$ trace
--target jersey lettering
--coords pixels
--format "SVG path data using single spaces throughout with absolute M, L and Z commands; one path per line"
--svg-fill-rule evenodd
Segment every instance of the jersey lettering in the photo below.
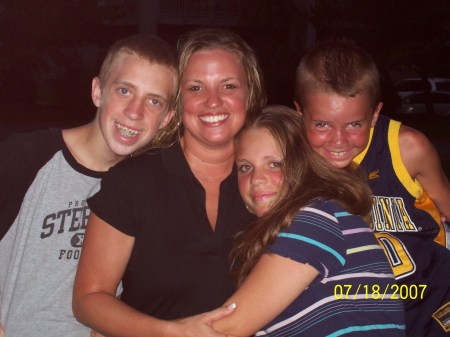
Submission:
M 385 253 L 392 268 L 394 275 L 397 280 L 403 278 L 412 274 L 416 271 L 416 266 L 414 262 L 403 243 L 399 239 L 392 235 L 388 233 L 382 233 L 376 232 L 375 236 L 383 249 Z
M 407 249 L 401 241 L 390 233 L 418 232 L 418 229 L 412 221 L 406 209 L 403 199 L 399 197 L 373 196 L 372 213 L 372 225 L 377 239 L 385 253 L 393 270 L 396 279 L 400 279 L 415 273 L 416 266 Z
M 417 228 L 411 219 L 406 209 L 403 199 L 398 197 L 373 196 L 372 213 L 373 227 L 376 232 L 418 232 Z

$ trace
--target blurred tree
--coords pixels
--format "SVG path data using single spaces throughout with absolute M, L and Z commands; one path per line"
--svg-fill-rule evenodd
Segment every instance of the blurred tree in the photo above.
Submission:
M 256 51 L 264 74 L 269 103 L 283 104 L 288 105 L 293 107 L 293 89 L 295 74 L 295 70 L 299 60 L 299 55 L 303 53 L 302 46 L 303 39 L 298 33 L 302 30 L 298 25 L 306 20 L 301 13 L 291 0 L 243 0 L 241 3 L 241 25 L 248 30 L 244 37 L 252 46 Z
M 450 1 L 446 0 L 362 0 L 358 1 L 348 0 L 317 0 L 312 12 L 319 39 L 334 36 L 344 36 L 354 39 L 367 48 L 378 61 L 389 67 L 398 67 L 402 66 L 415 69 L 419 73 L 423 73 L 450 76 L 450 64 L 447 59 L 450 54 Z
M 345 37 L 353 39 L 370 52 L 376 61 L 380 70 L 382 95 L 384 103 L 383 109 L 384 113 L 389 114 L 396 111 L 399 103 L 398 98 L 393 91 L 394 84 L 391 75 L 393 71 L 401 74 L 404 71 L 423 77 L 437 76 L 450 77 L 450 63 L 447 58 L 450 53 L 450 1 L 446 0 L 362 0 L 358 1 L 346 0 L 316 0 L 312 10 L 312 19 L 317 31 L 318 40 L 334 37 Z
M 92 46 L 101 45 L 102 23 L 107 20 L 112 21 L 123 16 L 123 8 L 118 1 L 117 6 L 101 7 L 101 1 L 86 0 L 16 0 L 14 1 L 5 1 L 3 7 L 0 11 L 0 76 L 2 80 L 0 87 L 0 95 L 3 99 L 27 101 L 32 101 L 36 99 L 37 89 L 36 84 L 39 80 L 57 77 L 65 83 L 57 83 L 58 87 L 63 89 L 64 95 L 60 92 L 54 94 L 59 95 L 59 99 L 65 101 L 69 100 L 76 101 L 80 96 L 89 99 L 89 91 L 78 94 L 81 90 L 78 82 L 87 80 L 86 86 L 90 86 L 91 71 L 97 71 L 89 68 L 85 58 L 81 53 Z M 69 75 L 78 74 L 75 78 Z

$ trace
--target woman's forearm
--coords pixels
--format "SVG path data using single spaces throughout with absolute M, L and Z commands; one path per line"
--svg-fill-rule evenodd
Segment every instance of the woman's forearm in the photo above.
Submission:
M 166 330 L 172 324 L 146 315 L 132 308 L 116 297 L 116 290 L 122 278 L 129 260 L 134 244 L 134 238 L 119 231 L 95 215 L 95 213 L 91 213 L 87 228 L 83 247 L 75 279 L 72 305 L 75 316 L 80 322 L 105 335 L 110 336 L 170 336 Z
M 212 326 L 213 322 L 232 314 L 234 307 L 221 307 L 209 312 L 185 318 L 172 321 L 167 321 L 155 318 L 144 314 L 132 308 L 117 298 L 108 293 L 93 293 L 80 296 L 74 295 L 73 310 L 76 318 L 82 323 L 105 336 L 120 337 L 141 337 L 139 336 L 151 337 L 227 337 L 222 333 L 215 331 Z
M 110 294 L 97 292 L 99 293 L 86 294 L 79 296 L 74 296 L 73 309 L 76 318 L 83 324 L 101 333 L 106 336 L 115 336 L 119 337 L 134 336 L 146 336 L 144 337 L 159 336 L 164 337 L 173 336 L 176 329 L 176 322 L 165 321 L 146 315 L 134 309 Z

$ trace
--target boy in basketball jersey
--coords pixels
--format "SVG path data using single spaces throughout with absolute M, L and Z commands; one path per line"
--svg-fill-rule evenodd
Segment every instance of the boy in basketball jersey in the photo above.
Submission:
M 296 78 L 295 101 L 296 108 L 303 116 L 308 138 L 312 148 L 337 167 L 345 167 L 353 162 L 359 164 L 366 174 L 373 193 L 372 224 L 376 237 L 387 255 L 398 283 L 387 289 L 379 289 L 380 294 L 391 293 L 400 300 L 404 300 L 407 337 L 446 336 L 450 329 L 450 251 L 447 247 L 445 228 L 441 218 L 450 219 L 450 184 L 443 170 L 437 153 L 427 138 L 420 132 L 380 114 L 381 102 L 378 70 L 372 58 L 352 42 L 344 40 L 335 40 L 319 44 L 304 56 L 297 69 Z
M 71 309 L 73 282 L 90 211 L 85 200 L 98 190 L 100 180 L 109 168 L 150 143 L 161 146 L 174 130 L 177 122 L 171 121 L 178 82 L 177 59 L 175 51 L 164 41 L 154 36 L 134 35 L 118 41 L 110 49 L 102 65 L 99 76 L 92 80 L 92 101 L 98 109 L 95 118 L 91 123 L 72 129 L 50 129 L 12 136 L 0 144 L 0 175 L 3 180 L 0 197 L 0 323 L 7 337 L 44 336 L 62 337 L 89 336 L 90 330 L 76 321 Z

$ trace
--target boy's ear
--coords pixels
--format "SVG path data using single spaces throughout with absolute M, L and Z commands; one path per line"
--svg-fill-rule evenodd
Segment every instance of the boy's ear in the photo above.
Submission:
M 383 104 L 382 102 L 379 102 L 373 114 L 371 123 L 371 127 L 374 127 L 378 119 L 380 112 L 382 108 Z
M 101 98 L 102 94 L 101 90 L 100 79 L 97 77 L 96 77 L 92 80 L 91 97 L 93 102 L 96 107 L 99 108 L 101 104 Z
M 303 114 L 299 104 L 294 100 L 294 104 L 296 108 L 296 109 L 299 113 L 301 117 Z
M 159 129 L 161 129 L 168 125 L 168 124 L 175 114 L 175 110 L 173 109 L 172 109 L 167 112 L 167 113 L 163 118 L 163 119 L 160 124 Z

